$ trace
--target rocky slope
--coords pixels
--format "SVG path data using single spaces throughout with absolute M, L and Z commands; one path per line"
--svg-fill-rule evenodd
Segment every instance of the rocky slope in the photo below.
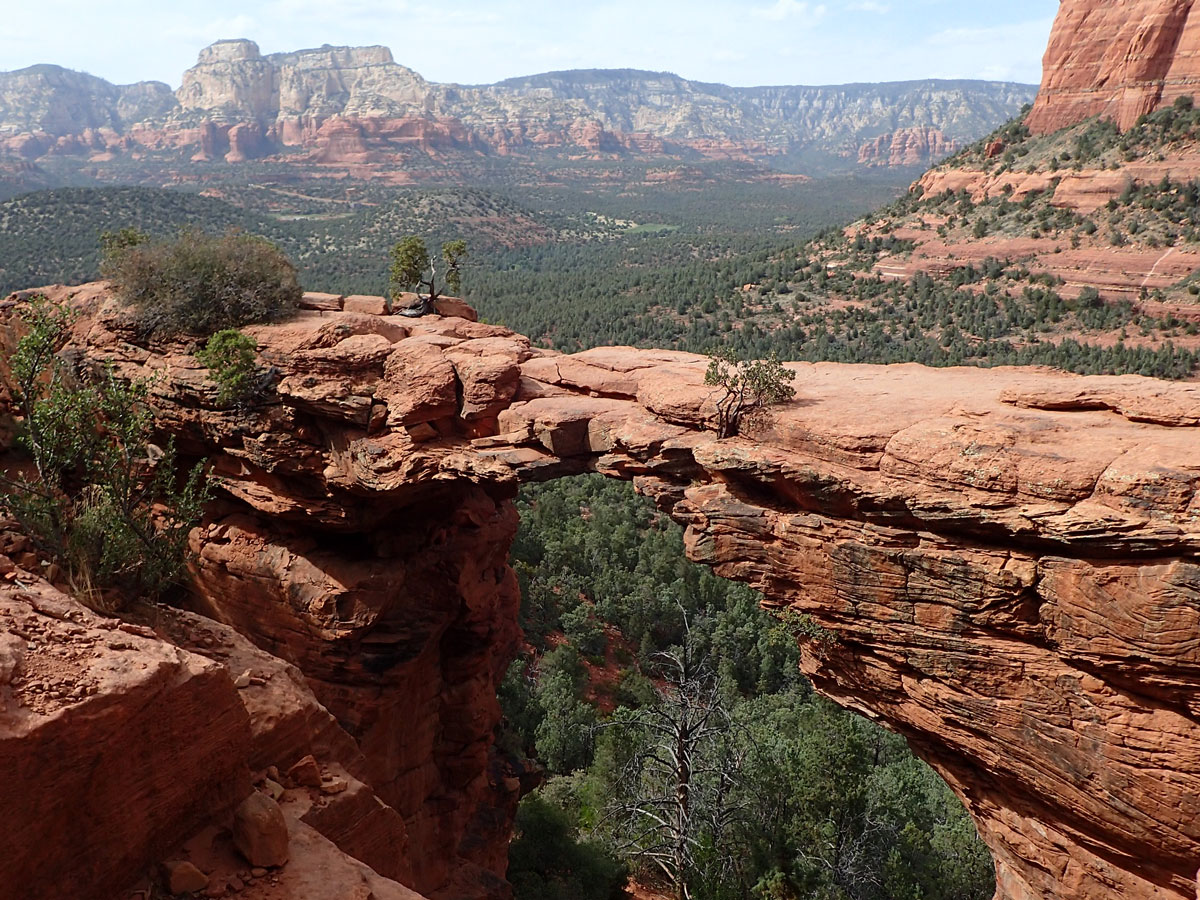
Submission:
M 520 335 L 460 318 L 393 319 L 376 299 L 311 296 L 294 322 L 251 330 L 279 376 L 274 396 L 247 413 L 215 409 L 214 387 L 183 346 L 137 346 L 101 285 L 50 291 L 85 312 L 75 329 L 85 359 L 110 361 L 124 376 L 154 372 L 157 419 L 191 451 L 207 454 L 222 477 L 223 500 L 193 537 L 197 575 L 193 614 L 167 612 L 128 641 L 78 612 L 30 613 L 48 587 L 28 573 L 36 557 L 5 581 L 0 755 L 33 780 L 7 790 L 62 798 L 82 757 L 95 762 L 92 791 L 105 791 L 103 741 L 83 738 L 29 767 L 38 737 L 53 728 L 115 732 L 90 704 L 103 697 L 114 721 L 137 706 L 137 685 L 167 672 L 178 699 L 160 706 L 161 722 L 189 709 L 187 684 L 203 685 L 229 726 L 202 728 L 193 753 L 205 763 L 171 775 L 186 780 L 290 764 L 312 752 L 328 776 L 346 771 L 377 813 L 312 827 L 346 854 L 436 897 L 502 896 L 504 832 L 520 780 L 489 758 L 495 682 L 513 648 L 516 593 L 505 555 L 515 527 L 510 499 L 517 483 L 591 469 L 634 482 L 686 525 L 690 556 L 763 591 L 772 606 L 807 613 L 837 641 L 806 644 L 802 664 L 819 690 L 898 729 L 959 793 L 995 855 L 1000 898 L 1193 898 L 1200 851 L 1200 729 L 1197 725 L 1196 595 L 1200 590 L 1200 389 L 1139 378 L 1081 378 L 1042 370 L 796 365 L 798 395 L 762 434 L 719 441 L 708 429 L 716 397 L 703 383 L 703 357 L 611 347 L 566 357 L 533 350 Z M 214 820 L 248 787 L 248 779 L 179 806 L 170 830 L 135 842 L 73 818 L 80 842 L 39 847 L 44 867 L 115 882 Z M 43 670 L 38 647 L 58 630 L 77 644 L 55 662 L 121 652 L 148 663 L 125 680 L 88 675 L 82 700 L 58 685 L 80 678 Z M 55 828 L 45 806 L 18 805 L 0 847 L 0 874 L 21 871 L 26 827 Z M 282 795 L 288 819 L 323 790 L 296 785 Z M 127 817 L 163 816 L 151 792 L 134 790 Z M 153 780 L 160 764 L 150 747 L 137 771 Z M 228 681 L 249 668 L 241 699 Z
M 1200 207 L 1194 202 L 1192 185 L 1200 176 L 1200 117 L 1193 98 L 1200 81 L 1200 9 L 1190 2 L 1095 3 L 1090 0 L 1063 0 L 1046 54 L 1044 80 L 1031 113 L 929 170 L 914 186 L 909 200 L 849 228 L 851 239 L 891 238 L 903 243 L 893 252 L 835 260 L 838 265 L 861 266 L 886 280 L 906 280 L 920 272 L 944 281 L 998 261 L 1006 272 L 1023 272 L 1015 287 L 1011 278 L 966 279 L 975 292 L 1003 291 L 1018 298 L 1022 290 L 1049 287 L 1068 303 L 1095 292 L 1105 304 L 1129 303 L 1145 320 L 1139 330 L 1150 346 L 1162 346 L 1163 334 L 1193 348 L 1200 307 L 1193 289 L 1200 264 Z M 1101 337 L 1109 344 L 1131 337 L 1122 326 Z M 1185 335 L 1174 331 L 1172 323 L 1194 323 Z M 815 249 L 815 254 L 834 261 L 827 247 Z
M 1120 3 L 1107 3 L 1096 0 L 1062 0 L 1044 60 L 1044 81 L 1027 124 L 1036 133 L 1048 133 L 1097 115 L 1115 120 L 1122 130 L 1132 127 L 1141 115 L 1172 103 L 1177 97 L 1194 95 L 1200 83 L 1200 8 L 1191 0 L 1130 0 Z
M 49 65 L 0 74 L 0 151 L 31 160 L 54 155 L 81 155 L 98 163 L 129 154 L 182 152 L 187 159 L 238 162 L 290 152 L 287 162 L 366 167 L 403 164 L 418 158 L 472 155 L 664 156 L 757 159 L 797 153 L 853 160 L 884 133 L 940 134 L 938 139 L 907 140 L 897 153 L 871 152 L 872 164 L 914 165 L 929 162 L 958 142 L 970 141 L 1007 118 L 1032 97 L 1031 87 L 1004 83 L 936 81 L 876 85 L 740 88 L 694 82 L 669 74 L 627 70 L 550 73 L 483 86 L 435 85 L 395 61 L 387 47 L 328 47 L 264 56 L 252 41 L 221 41 L 203 50 L 173 98 L 161 83 L 120 87 Z

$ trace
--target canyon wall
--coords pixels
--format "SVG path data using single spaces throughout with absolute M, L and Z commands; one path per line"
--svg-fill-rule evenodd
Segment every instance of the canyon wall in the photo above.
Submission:
M 684 524 L 690 557 L 761 590 L 770 606 L 805 612 L 838 640 L 803 647 L 803 667 L 819 691 L 896 729 L 946 778 L 970 811 L 996 859 L 999 898 L 1193 898 L 1200 845 L 1200 726 L 1196 724 L 1200 660 L 1200 388 L 1135 377 L 1080 377 L 1026 369 L 928 369 L 918 366 L 795 365 L 797 395 L 760 434 L 720 441 L 710 430 L 716 396 L 703 382 L 706 360 L 689 354 L 607 347 L 567 357 L 538 350 L 504 328 L 441 315 L 415 320 L 363 313 L 369 304 L 315 295 L 292 323 L 250 329 L 279 378 L 270 399 L 249 411 L 219 410 L 213 385 L 183 346 L 140 346 L 101 285 L 51 291 L 85 312 L 74 333 L 87 361 L 106 360 L 127 376 L 156 372 L 155 413 L 188 454 L 208 455 L 221 479 L 222 502 L 193 537 L 198 578 L 193 608 L 279 668 L 295 667 L 312 696 L 308 725 L 281 732 L 250 711 L 270 748 L 241 763 L 251 770 L 310 751 L 312 723 L 323 723 L 317 755 L 346 769 L 402 823 L 408 849 L 388 858 L 365 826 L 344 850 L 437 897 L 503 896 L 503 846 L 521 774 L 490 753 L 497 678 L 513 649 L 516 594 L 504 556 L 515 526 L 510 499 L 518 482 L 590 470 L 632 481 Z M 0 679 L 24 691 L 31 676 L 18 664 Z M 44 715 L 17 696 L 19 717 Z M 191 821 L 219 815 L 219 797 Z M 43 779 L 70 765 L 49 759 Z
M 1142 115 L 1174 102 L 1177 97 L 1194 95 L 1200 86 L 1200 7 L 1191 0 L 1124 0 L 1115 3 L 1096 0 L 1062 0 L 1044 59 L 1043 83 L 1026 123 L 1034 133 L 1049 133 L 1096 115 L 1115 120 L 1123 131 L 1133 126 Z
M 859 150 L 859 163 L 868 166 L 915 166 L 942 159 L 962 149 L 962 143 L 948 137 L 939 130 L 931 128 L 912 128 L 886 134 L 863 144 Z
M 930 163 L 951 141 L 972 141 L 1014 114 L 1034 94 L 1032 86 L 994 82 L 936 81 L 818 87 L 793 86 L 741 88 L 691 81 L 672 74 L 629 70 L 596 70 L 550 73 L 481 86 L 431 83 L 395 61 L 387 47 L 329 47 L 265 55 L 252 40 L 226 40 L 204 48 L 174 95 L 159 82 L 118 87 L 93 77 L 48 65 L 0 74 L 0 154 L 28 160 L 67 156 L 103 163 L 150 154 L 161 162 L 244 161 L 270 157 L 277 165 L 374 166 L 391 173 L 417 161 L 450 169 L 469 158 L 492 156 L 584 155 L 755 160 L 801 152 L 854 161 L 860 146 L 886 133 L 943 134 L 941 141 L 909 140 L 896 153 L 874 154 L 871 165 Z

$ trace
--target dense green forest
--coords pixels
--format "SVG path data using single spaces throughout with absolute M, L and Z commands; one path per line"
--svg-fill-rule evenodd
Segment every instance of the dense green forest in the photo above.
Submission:
M 758 595 L 685 560 L 680 529 L 626 485 L 588 476 L 525 489 L 520 500 L 521 529 L 512 553 L 523 594 L 522 619 L 531 651 L 513 664 L 501 688 L 510 751 L 537 755 L 550 777 L 520 808 L 509 873 L 519 900 L 606 900 L 622 884 L 627 871 L 668 887 L 676 879 L 695 900 L 747 898 L 849 900 L 987 900 L 995 889 L 991 860 L 965 812 L 938 776 L 909 753 L 904 741 L 816 696 L 798 671 L 797 631 L 816 641 L 836 639 L 803 622 L 781 622 L 760 609 Z M 682 775 L 671 754 L 681 723 L 688 726 L 690 810 L 683 823 L 655 821 L 677 789 Z M 661 849 L 681 841 L 689 847 L 678 862 Z M 699 711 L 710 717 L 708 731 L 699 725 Z
M 802 179 L 755 180 L 753 172 L 697 169 L 689 181 L 657 184 L 643 171 L 624 172 L 614 185 L 508 185 L 397 188 L 335 182 L 231 183 L 196 192 L 139 187 L 65 188 L 29 193 L 0 203 L 0 292 L 59 281 L 78 282 L 99 276 L 99 233 L 131 226 L 155 236 L 170 236 L 186 226 L 214 232 L 236 227 L 272 239 L 297 263 L 305 288 L 345 293 L 380 293 L 387 287 L 387 251 L 403 234 L 418 233 L 433 243 L 462 237 L 472 248 L 471 278 L 477 303 L 490 296 L 489 279 L 498 277 L 493 303 L 498 317 L 521 309 L 525 282 L 506 282 L 503 272 L 566 275 L 582 267 L 594 273 L 609 272 L 607 285 L 617 295 L 629 285 L 621 278 L 624 265 L 660 269 L 685 260 L 723 260 L 732 255 L 798 244 L 829 224 L 852 218 L 890 199 L 906 187 L 912 172 L 854 176 L 810 182 Z M 573 285 L 563 285 L 563 297 L 570 298 Z
M 489 321 L 503 322 L 549 345 L 572 348 L 608 343 L 682 345 L 687 320 L 659 314 L 664 303 L 715 309 L 756 273 L 829 224 L 850 219 L 890 199 L 906 187 L 912 172 L 836 178 L 810 182 L 802 179 L 756 180 L 749 171 L 690 167 L 687 180 L 662 184 L 646 180 L 649 173 L 631 170 L 617 186 L 502 185 L 474 188 L 389 188 L 331 183 L 222 185 L 199 194 L 148 188 L 69 188 L 31 193 L 0 204 L 0 292 L 57 282 L 81 282 L 99 276 L 99 233 L 127 226 L 164 238 L 187 226 L 214 232 L 237 227 L 275 241 L 295 262 L 307 290 L 379 294 L 387 289 L 387 253 L 399 236 L 417 232 L 432 244 L 463 237 L 471 250 L 463 273 L 466 296 Z
M 127 225 L 164 237 L 188 226 L 214 231 L 237 228 L 268 237 L 296 262 L 305 288 L 343 293 L 384 293 L 389 247 L 404 233 L 419 233 L 433 244 L 463 237 L 471 250 L 463 271 L 465 296 L 488 321 L 506 324 L 545 346 L 570 351 L 607 343 L 706 351 L 723 346 L 754 357 L 774 353 L 785 359 L 866 363 L 917 362 L 929 365 L 1045 364 L 1083 373 L 1136 373 L 1176 379 L 1193 373 L 1199 358 L 1170 339 L 1196 327 L 1140 316 L 1129 303 L 1107 304 L 1088 294 L 1071 300 L 1007 259 L 964 266 L 949 278 L 888 281 L 868 275 L 879 258 L 904 254 L 905 244 L 887 236 L 853 241 L 836 226 L 888 201 L 867 222 L 898 220 L 923 212 L 946 216 L 957 230 L 1033 229 L 1039 233 L 1091 233 L 1099 226 L 1138 242 L 1187 238 L 1184 221 L 1196 204 L 1196 185 L 1167 185 L 1168 190 L 1132 189 L 1097 222 L 1051 206 L 1047 197 L 1032 196 L 1017 204 L 1000 198 L 977 205 L 959 195 L 928 198 L 904 192 L 912 172 L 815 180 L 766 178 L 750 170 L 689 167 L 680 180 L 654 181 L 649 171 L 623 171 L 611 189 L 587 182 L 408 188 L 334 182 L 226 184 L 200 194 L 145 188 L 69 188 L 32 193 L 0 204 L 0 291 L 59 281 L 78 282 L 98 276 L 99 232 Z M 1112 333 L 1161 337 L 1152 347 L 1108 338 Z

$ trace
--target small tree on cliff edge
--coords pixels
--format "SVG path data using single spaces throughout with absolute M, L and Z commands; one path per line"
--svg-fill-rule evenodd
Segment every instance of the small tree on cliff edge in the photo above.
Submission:
M 466 243 L 462 240 L 447 241 L 441 247 L 441 261 L 431 256 L 423 239 L 415 235 L 410 235 L 398 242 L 390 252 L 391 259 L 390 278 L 392 299 L 397 299 L 401 293 L 408 291 L 425 292 L 427 296 L 426 305 L 432 306 L 440 295 L 438 263 L 444 264 L 444 271 L 440 276 L 446 287 L 455 292 L 461 291 L 461 262 L 467 255 Z
M 766 360 L 746 361 L 740 359 L 729 349 L 721 349 L 711 354 L 705 377 L 705 384 L 723 389 L 724 394 L 717 402 L 717 433 L 722 438 L 738 435 L 745 428 L 764 427 L 770 421 L 769 406 L 791 400 L 796 392 L 790 383 L 795 377 L 795 373 L 786 369 L 774 354 Z

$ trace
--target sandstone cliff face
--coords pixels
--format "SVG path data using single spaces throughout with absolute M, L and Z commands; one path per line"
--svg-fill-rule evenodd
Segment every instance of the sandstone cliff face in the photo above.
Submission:
M 947 141 L 971 141 L 1013 114 L 1033 93 L 1029 86 L 998 83 L 938 81 L 828 87 L 735 88 L 686 80 L 670 74 L 628 70 L 552 73 L 485 86 L 435 85 L 395 61 L 387 47 L 325 47 L 264 56 L 252 40 L 229 40 L 204 48 L 173 98 L 164 85 L 118 87 L 50 65 L 0 75 L 0 149 L 34 160 L 48 154 L 117 154 L 187 149 L 199 159 L 241 162 L 297 147 L 307 149 L 317 165 L 397 165 L 416 153 L 529 154 L 569 152 L 605 156 L 629 154 L 759 159 L 797 151 L 844 157 L 864 142 L 892 132 L 945 133 Z M 356 131 L 362 144 L 343 152 L 317 138 L 330 121 Z M 261 134 L 253 149 L 236 146 L 235 127 Z M 923 152 L 916 142 L 897 153 L 906 165 Z M 873 158 L 873 164 L 886 164 L 890 156 Z
M 430 87 L 414 72 L 396 64 L 386 47 L 326 47 L 263 57 L 254 41 L 243 40 L 217 42 L 201 52 L 197 65 L 185 72 L 178 95 L 180 110 L 178 118 L 201 117 L 265 123 L 281 116 L 320 120 L 330 116 L 394 118 L 423 112 Z
M 205 116 L 216 121 L 263 120 L 277 108 L 276 69 L 260 55 L 257 45 L 250 40 L 220 41 L 201 51 L 197 65 L 185 72 L 177 96 L 181 113 L 185 115 L 190 111 L 202 110 Z
M 515 589 L 504 557 L 515 525 L 508 499 L 517 482 L 591 469 L 633 481 L 684 524 L 691 556 L 763 591 L 771 605 L 804 611 L 839 637 L 837 643 L 805 646 L 802 665 L 819 690 L 900 730 L 957 790 L 995 854 L 1000 900 L 1193 897 L 1200 844 L 1200 729 L 1197 723 L 1196 595 L 1200 588 L 1200 389 L 1135 377 L 1085 378 L 1040 370 L 796 365 L 798 396 L 762 435 L 720 441 L 702 426 L 714 418 L 714 392 L 703 385 L 705 359 L 681 353 L 606 347 L 569 357 L 533 351 L 520 335 L 460 318 L 402 319 L 348 311 L 368 304 L 320 296 L 291 324 L 252 329 L 265 361 L 280 368 L 277 399 L 247 414 L 214 409 L 214 388 L 191 358 L 167 347 L 138 348 L 100 286 L 56 292 L 89 312 L 76 331 L 88 358 L 110 360 L 122 374 L 162 372 L 154 400 L 160 421 L 190 451 L 207 453 L 221 475 L 225 501 L 197 533 L 197 610 L 248 636 L 261 653 L 297 666 L 353 745 L 331 752 L 403 820 L 414 886 L 440 897 L 503 896 L 503 838 L 520 780 L 488 759 L 495 684 L 514 643 Z M 295 745 L 273 740 L 258 764 Z M 359 830 L 358 853 L 377 845 Z
M 0 759 L 38 776 L 11 786 L 18 795 L 6 834 L 81 831 L 93 853 L 79 855 L 80 843 L 45 840 L 43 857 L 29 855 L 19 841 L 0 840 L 0 882 L 25 875 L 40 885 L 33 897 L 56 897 L 62 884 L 78 885 L 78 896 L 107 900 L 180 841 L 215 823 L 248 789 L 250 775 L 273 765 L 282 772 L 308 753 L 349 785 L 340 793 L 289 791 L 284 806 L 294 837 L 314 856 L 292 873 L 287 898 L 348 897 L 322 868 L 369 880 L 374 897 L 399 896 L 400 882 L 434 898 L 504 898 L 509 828 L 525 775 L 518 764 L 493 754 L 493 732 L 500 718 L 496 685 L 516 653 L 518 590 L 506 556 L 518 523 L 510 499 L 516 482 L 485 467 L 458 480 L 437 476 L 418 455 L 394 471 L 360 469 L 367 428 L 412 446 L 406 432 L 456 412 L 455 389 L 392 404 L 393 426 L 379 416 L 389 408 L 372 397 L 404 327 L 382 318 L 340 312 L 334 319 L 317 315 L 277 333 L 283 389 L 294 402 L 248 418 L 213 416 L 210 389 L 188 356 L 168 355 L 176 374 L 159 386 L 158 413 L 186 451 L 207 454 L 230 489 L 194 537 L 197 617 L 155 616 L 146 643 L 210 679 L 167 672 L 166 683 L 210 685 L 197 699 L 181 688 L 147 704 L 134 684 L 115 683 L 104 695 L 69 707 L 46 726 L 28 686 L 41 676 L 34 654 L 17 653 L 0 672 L 19 692 L 0 711 Z M 416 327 L 411 358 L 441 360 L 440 346 L 481 379 L 499 362 L 474 359 L 487 347 L 510 367 L 528 354 L 528 342 L 497 329 L 453 318 L 451 327 Z M 134 823 L 105 831 L 103 816 L 72 825 L 37 798 L 55 796 L 70 804 L 72 773 L 112 770 L 93 801 Z M 80 339 L 133 375 L 158 357 L 132 349 L 120 320 L 105 312 L 81 324 Z M 168 716 L 186 747 L 149 737 L 128 720 L 146 712 L 146 729 Z M 75 730 L 46 765 L 38 748 L 49 740 L 25 724 Z M 496 402 L 466 390 L 470 416 L 495 417 Z M 505 339 L 451 351 L 472 328 Z M 80 309 L 106 300 L 103 289 L 75 293 Z M 24 633 L 21 622 L 1 617 L 3 639 Z M 38 561 L 29 557 L 13 583 L 24 584 Z M 234 690 L 234 680 L 247 671 L 259 680 Z M 62 882 L 47 880 L 46 871 L 68 871 Z M 110 708 L 111 725 L 91 708 Z M 164 779 L 171 790 L 152 791 Z
M 870 166 L 914 166 L 927 164 L 953 154 L 963 147 L 961 143 L 949 138 L 939 130 L 932 128 L 910 128 L 879 136 L 875 140 L 866 142 L 859 148 L 858 159 L 860 164 Z
M 1094 0 L 1062 0 L 1045 58 L 1043 83 L 1033 110 L 1025 122 L 1036 133 L 1048 133 L 1097 115 L 1114 119 L 1123 130 L 1132 126 L 1140 116 L 1173 102 L 1177 97 L 1194 95 L 1200 85 L 1200 9 L 1190 0 L 1131 0 L 1119 3 L 1105 3 Z

